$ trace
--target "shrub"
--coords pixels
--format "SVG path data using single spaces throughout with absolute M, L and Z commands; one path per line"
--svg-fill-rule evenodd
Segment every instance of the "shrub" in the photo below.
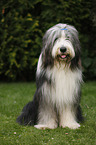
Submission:
M 42 46 L 42 39 L 43 35 L 48 28 L 58 23 L 65 23 L 70 24 L 75 26 L 79 32 L 82 50 L 82 60 L 84 74 L 88 80 L 96 77 L 96 60 L 95 56 L 96 50 L 95 48 L 96 44 L 95 40 L 96 32 L 96 25 L 93 25 L 93 23 L 92 19 L 94 19 L 91 14 L 92 10 L 92 2 L 90 1 L 86 2 L 86 0 L 68 1 L 60 0 L 56 1 L 46 0 L 47 1 L 40 0 L 36 0 L 32 1 L 28 0 L 27 1 L 23 0 L 16 0 L 18 1 L 11 0 L 6 1 L 8 2 L 2 1 L 0 2 L 1 6 L 0 13 L 1 20 L 0 18 L 0 31 L 1 35 L 0 40 L 0 80 L 11 80 L 9 81 L 16 80 L 34 80 L 35 76 L 36 67 L 38 59 Z M 94 36 L 93 38 L 93 34 L 94 32 Z

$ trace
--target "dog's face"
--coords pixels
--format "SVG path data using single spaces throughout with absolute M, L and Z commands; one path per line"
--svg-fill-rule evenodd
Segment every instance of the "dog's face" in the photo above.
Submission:
M 54 26 L 48 30 L 45 34 L 43 38 L 43 52 L 44 52 L 46 61 L 44 61 L 48 63 L 49 60 L 52 60 L 50 64 L 55 60 L 60 62 L 66 63 L 70 62 L 74 64 L 78 63 L 80 56 L 80 45 L 78 37 L 78 33 L 76 29 L 72 26 L 65 24 L 58 24 Z
M 69 61 L 76 56 L 75 55 L 74 49 L 72 44 L 68 39 L 67 41 L 66 37 L 63 37 L 65 36 L 61 33 L 62 34 L 60 38 L 57 39 L 52 50 L 52 54 L 53 58 L 55 58 L 59 61 L 64 61 L 68 62 Z

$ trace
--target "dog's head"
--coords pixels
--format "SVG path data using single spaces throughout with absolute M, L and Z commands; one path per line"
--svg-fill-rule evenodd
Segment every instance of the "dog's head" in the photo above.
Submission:
M 52 64 L 50 65 L 54 64 L 54 60 L 55 61 L 60 63 L 61 62 L 65 64 L 66 62 L 66 64 L 70 64 L 71 67 L 79 66 L 80 64 L 80 45 L 78 37 L 78 33 L 76 29 L 72 26 L 65 24 L 58 24 L 52 27 L 48 30 L 47 31 L 44 36 L 43 39 L 43 47 L 42 51 L 44 55 L 44 62 L 46 67 L 48 63 L 49 64 Z

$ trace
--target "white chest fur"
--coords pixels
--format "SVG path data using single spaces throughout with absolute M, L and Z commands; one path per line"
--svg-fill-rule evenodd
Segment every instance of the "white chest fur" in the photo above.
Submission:
M 49 70 L 47 70 L 46 74 L 48 78 L 51 78 L 53 83 L 49 87 L 46 83 L 43 88 L 43 89 L 48 98 L 48 100 L 52 102 L 54 105 L 55 103 L 57 107 L 59 105 L 61 106 L 65 104 L 69 104 L 69 105 L 73 103 L 77 100 L 78 95 L 78 91 L 80 87 L 80 84 L 82 80 L 82 72 L 78 69 L 77 69 L 73 71 L 72 71 L 68 68 L 65 67 L 65 69 L 60 67 L 58 70 L 58 67 L 55 67 Z

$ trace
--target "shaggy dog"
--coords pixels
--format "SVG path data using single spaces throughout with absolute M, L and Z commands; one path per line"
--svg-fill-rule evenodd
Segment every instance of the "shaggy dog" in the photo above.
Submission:
M 35 93 L 33 101 L 28 103 L 23 109 L 21 115 L 17 118 L 17 122 L 20 124 L 27 125 L 35 125 L 33 126 L 39 129 L 46 129 L 44 128 L 54 129 L 58 127 L 58 125 L 63 128 L 68 127 L 72 129 L 76 129 L 76 128 L 80 127 L 79 121 L 80 123 L 83 119 L 80 106 L 79 104 L 81 95 L 80 86 L 82 82 L 82 72 L 81 68 L 80 49 L 80 45 L 78 37 L 78 33 L 76 29 L 72 26 L 65 24 L 58 24 L 47 30 L 43 38 L 43 47 L 39 58 L 36 75 L 36 79 L 37 89 Z

